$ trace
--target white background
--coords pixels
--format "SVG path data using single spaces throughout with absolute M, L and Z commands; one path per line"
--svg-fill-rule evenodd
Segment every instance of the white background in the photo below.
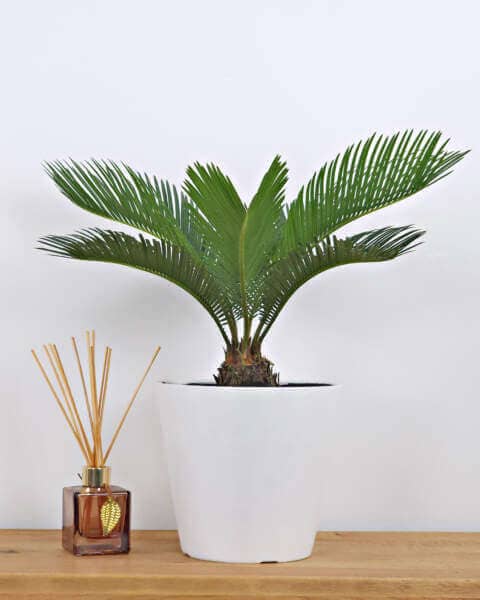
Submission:
M 480 522 L 479 273 L 479 207 L 478 142 L 480 138 L 479 36 L 480 3 L 474 1 L 252 1 L 113 1 L 2 1 L 0 124 L 1 289 L 0 527 L 57 527 L 60 523 L 61 487 L 75 482 L 82 460 L 30 356 L 29 349 L 54 340 L 68 354 L 70 336 L 95 327 L 99 341 L 114 347 L 107 431 L 111 431 L 156 343 L 164 347 L 153 373 L 139 397 L 111 458 L 115 482 L 133 490 L 135 528 L 171 528 L 175 525 L 153 397 L 154 379 L 208 379 L 222 358 L 222 342 L 206 312 L 181 290 L 159 278 L 117 266 L 54 259 L 33 249 L 40 234 L 69 233 L 83 226 L 111 225 L 67 202 L 42 171 L 42 159 L 103 157 L 115 159 L 180 184 L 187 165 L 195 160 L 217 162 L 232 177 L 243 197 L 249 199 L 274 154 L 280 152 L 289 162 L 291 197 L 323 162 L 373 131 L 389 133 L 409 127 L 440 129 L 453 138 L 452 147 L 474 149 L 451 177 L 416 197 L 363 220 L 353 228 L 413 223 L 428 229 L 426 242 L 417 252 L 387 264 L 350 266 L 333 271 L 308 283 L 288 305 L 272 331 L 265 349 L 285 380 L 326 380 L 344 384 L 335 416 L 318 426 L 325 443 L 322 502 L 318 509 L 319 529 L 407 529 L 477 530 Z

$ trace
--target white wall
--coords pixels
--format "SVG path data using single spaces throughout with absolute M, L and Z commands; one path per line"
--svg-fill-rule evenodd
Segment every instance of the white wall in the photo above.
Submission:
M 177 183 L 192 160 L 217 161 L 231 176 L 245 198 L 249 198 L 273 155 L 279 152 L 289 161 L 291 196 L 321 163 L 372 131 L 390 132 L 407 127 L 440 129 L 453 138 L 453 147 L 474 149 L 452 176 L 414 199 L 363 220 L 358 227 L 414 223 L 428 229 L 426 243 L 417 252 L 391 263 L 340 268 L 307 284 L 290 303 L 272 331 L 266 349 L 285 379 L 320 379 L 344 383 L 336 415 L 318 427 L 325 439 L 324 490 L 318 523 L 323 529 L 478 529 L 480 521 L 479 276 L 479 187 L 477 146 L 480 138 L 479 25 L 480 5 L 475 0 L 337 1 L 105 1 L 18 0 L 3 3 L 0 43 L 2 89 L 0 94 L 1 234 L 1 291 L 0 527 L 58 527 L 62 486 L 75 482 L 82 460 L 28 352 L 53 339 L 67 352 L 69 336 L 94 327 L 100 340 L 113 346 L 109 432 L 157 342 L 165 348 L 111 456 L 116 481 L 134 490 L 134 527 L 171 529 L 175 526 L 152 395 L 154 378 L 208 378 L 222 358 L 221 341 L 206 312 L 179 289 L 160 279 L 120 267 L 53 259 L 33 249 L 40 234 L 72 232 L 82 226 L 109 224 L 66 202 L 41 170 L 42 159 L 105 157 L 124 161 Z

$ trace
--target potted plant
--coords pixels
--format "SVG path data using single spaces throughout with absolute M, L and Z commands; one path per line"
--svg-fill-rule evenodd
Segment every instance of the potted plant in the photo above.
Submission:
M 41 239 L 41 248 L 55 255 L 77 259 L 109 262 L 133 267 L 164 277 L 190 293 L 211 315 L 223 340 L 226 355 L 211 384 L 159 384 L 158 397 L 176 516 L 183 552 L 201 559 L 242 562 L 285 561 L 303 558 L 311 554 L 316 528 L 316 505 L 318 440 L 317 429 L 326 400 L 335 394 L 336 386 L 308 384 L 281 384 L 270 360 L 262 352 L 264 340 L 287 301 L 309 279 L 329 269 L 346 264 L 390 260 L 415 249 L 424 232 L 411 226 L 387 227 L 344 236 L 334 234 L 339 228 L 365 215 L 406 198 L 444 178 L 466 153 L 449 150 L 440 133 L 406 131 L 390 136 L 371 136 L 322 166 L 289 204 L 284 201 L 288 167 L 278 156 L 274 158 L 249 205 L 242 201 L 230 179 L 214 164 L 189 166 L 182 189 L 114 162 L 94 160 L 82 163 L 71 160 L 46 163 L 46 170 L 63 194 L 81 208 L 140 230 L 140 235 L 95 228 L 64 236 L 50 235 Z

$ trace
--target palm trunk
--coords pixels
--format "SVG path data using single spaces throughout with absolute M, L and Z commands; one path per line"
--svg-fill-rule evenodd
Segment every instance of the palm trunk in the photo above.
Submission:
M 261 354 L 260 348 L 254 348 L 250 342 L 244 350 L 237 345 L 229 347 L 225 353 L 225 359 L 218 369 L 218 374 L 214 376 L 217 385 L 228 386 L 279 386 L 279 375 L 273 371 L 273 363 Z

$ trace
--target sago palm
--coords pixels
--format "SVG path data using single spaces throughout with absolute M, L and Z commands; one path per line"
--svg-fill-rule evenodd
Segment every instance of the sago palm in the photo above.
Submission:
M 71 160 L 45 163 L 47 172 L 67 198 L 77 205 L 95 214 L 135 228 L 142 232 L 135 236 L 119 231 L 91 228 L 66 236 L 49 235 L 41 239 L 41 248 L 59 256 L 126 265 L 158 275 L 178 285 L 200 302 L 216 323 L 225 344 L 225 358 L 214 380 L 223 385 L 278 385 L 278 378 L 272 364 L 262 353 L 262 343 L 286 303 L 301 286 L 313 277 L 331 268 L 347 264 L 390 260 L 414 249 L 424 232 L 411 226 L 386 227 L 337 238 L 336 230 L 367 214 L 408 197 L 445 177 L 467 152 L 449 151 L 439 132 L 406 132 L 388 136 L 373 136 L 352 146 L 319 169 L 289 204 L 284 200 L 288 169 L 279 156 L 274 158 L 250 204 L 243 202 L 231 181 L 216 165 L 196 163 L 187 169 L 187 176 L 181 190 L 167 182 L 110 161 L 96 160 L 81 163 Z

